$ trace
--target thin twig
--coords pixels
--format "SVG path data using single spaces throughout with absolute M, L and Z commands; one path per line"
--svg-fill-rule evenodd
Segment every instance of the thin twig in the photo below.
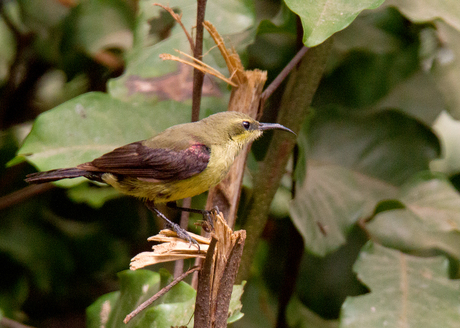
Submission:
M 193 52 L 195 47 L 193 40 L 191 36 L 183 24 L 181 20 L 182 16 L 182 14 L 179 15 L 175 13 L 171 7 L 162 5 L 163 4 L 155 3 L 152 5 L 157 6 L 158 6 L 169 12 L 173 19 L 180 25 L 188 40 L 191 48 L 192 53 Z
M 197 0 L 197 11 L 196 30 L 196 34 L 194 46 L 192 50 L 194 58 L 201 60 L 202 56 L 203 48 L 203 25 L 205 14 L 206 8 L 206 4 L 207 0 Z M 202 92 L 202 88 L 204 80 L 204 74 L 198 69 L 194 67 L 193 76 L 192 106 L 191 121 L 194 122 L 199 120 Z M 188 224 L 190 213 L 185 213 L 187 214 L 181 216 L 181 225 L 187 226 Z
M 178 283 L 181 281 L 190 274 L 201 269 L 200 267 L 196 266 L 195 266 L 185 272 L 181 275 L 173 280 L 170 284 L 163 288 L 157 293 L 146 301 L 144 302 L 140 305 L 133 311 L 126 316 L 123 322 L 126 324 L 134 317 L 146 308 L 152 304 L 152 303 L 165 294 L 173 287 Z
M 48 184 L 31 185 L 11 193 L 0 198 L 0 210 L 10 207 L 19 203 L 31 197 L 45 192 L 55 187 L 50 183 L 46 183 Z
M 173 55 L 165 53 L 166 54 L 160 54 L 160 58 L 164 60 L 170 60 L 175 61 L 194 67 L 194 68 L 206 73 L 214 76 L 235 87 L 237 87 L 237 84 L 236 84 L 219 72 L 210 66 L 199 60 L 189 55 L 178 50 L 176 50 L 176 51 L 185 56 L 194 60 L 197 63 L 194 63 Z
M 260 109 L 264 108 L 264 103 L 279 86 L 289 74 L 296 65 L 298 64 L 309 48 L 303 46 L 293 58 L 278 75 L 272 82 L 264 91 L 261 96 Z
M 203 51 L 203 25 L 205 14 L 206 8 L 206 4 L 207 0 L 197 0 L 197 11 L 196 32 L 195 45 L 193 53 L 193 56 L 197 59 L 201 60 Z M 204 74 L 199 69 L 195 68 L 193 75 L 193 84 L 192 107 L 192 122 L 198 121 L 200 109 L 202 93 L 202 87 L 204 79 Z

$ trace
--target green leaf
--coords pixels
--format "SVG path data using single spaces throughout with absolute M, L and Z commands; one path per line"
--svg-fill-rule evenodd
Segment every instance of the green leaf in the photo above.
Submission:
M 460 195 L 449 181 L 441 174 L 433 174 L 429 172 L 423 172 L 402 187 L 400 201 L 410 210 L 422 220 L 423 220 L 429 230 L 436 231 L 460 231 Z
M 394 6 L 413 22 L 420 23 L 430 22 L 439 19 L 444 21 L 459 31 L 460 31 L 460 3 L 455 0 L 440 1 L 422 0 L 387 0 L 384 6 Z
M 101 297 L 87 309 L 87 327 L 99 327 L 103 326 L 107 328 L 114 327 L 166 327 L 186 325 L 188 327 L 193 327 L 193 320 L 189 321 L 193 317 L 196 292 L 192 287 L 183 282 L 178 283 L 163 296 L 146 309 L 133 318 L 127 325 L 123 323 L 124 317 L 160 290 L 171 277 L 168 273 L 165 277 L 164 272 L 158 273 L 146 270 L 138 270 L 134 271 L 126 270 L 118 274 L 120 280 L 121 288 L 120 292 L 109 293 Z M 241 285 L 235 285 L 233 291 L 229 311 L 230 318 L 234 321 L 242 317 L 240 310 L 242 306 L 240 300 L 245 282 Z
M 339 326 L 339 322 L 336 320 L 327 320 L 322 318 L 307 307 L 296 297 L 292 297 L 290 301 L 286 310 L 286 319 L 289 327 L 304 328 L 336 328 Z
M 412 117 L 416 118 L 430 126 L 432 125 L 445 106 L 445 102 L 442 93 L 438 90 L 433 76 L 421 70 L 419 70 L 393 87 L 379 102 L 372 107 L 381 109 L 388 108 L 396 108 L 400 109 Z
M 400 88 L 405 83 L 410 82 L 410 77 L 420 70 L 419 55 L 414 43 L 402 45 L 397 51 L 390 53 L 373 53 L 365 51 L 346 53 L 339 65 L 329 74 L 324 77 L 315 96 L 314 106 L 320 108 L 333 104 L 337 106 L 343 106 L 356 111 L 359 109 L 370 113 L 370 109 L 376 111 L 374 106 L 378 106 L 378 102 L 385 100 L 395 88 Z M 405 105 L 400 109 L 405 109 L 408 104 L 399 98 L 381 106 L 398 105 Z M 437 113 L 441 110 L 437 108 L 430 110 Z M 403 95 L 407 98 L 414 95 Z M 377 110 L 382 110 L 380 106 Z M 422 116 L 418 113 L 417 117 Z M 400 96 L 398 93 L 394 96 Z
M 257 28 L 257 32 L 258 36 L 267 33 L 281 33 L 285 35 L 290 34 L 294 36 L 297 34 L 296 23 L 296 15 L 290 10 L 286 6 L 282 5 L 279 11 L 276 16 L 271 19 L 265 19 L 261 21 Z
M 300 185 L 296 186 L 296 196 L 291 207 L 291 218 L 304 239 L 308 251 L 319 256 L 323 256 L 335 250 L 346 242 L 346 236 L 357 220 L 371 214 L 379 199 L 392 197 L 395 193 L 395 188 L 378 180 L 336 165 L 324 165 L 310 161 L 308 167 L 308 178 Z
M 109 318 L 110 314 L 116 305 L 120 297 L 120 291 L 116 291 L 111 293 L 106 294 L 100 297 L 91 305 L 86 309 L 86 324 L 87 328 L 97 328 L 106 327 L 107 322 Z
M 354 267 L 359 279 L 371 290 L 370 294 L 348 298 L 343 305 L 340 320 L 340 328 L 367 327 L 422 327 L 426 328 L 451 327 L 457 327 L 460 320 L 460 314 L 458 310 L 460 303 L 458 296 L 460 289 L 459 282 L 448 278 L 448 260 L 443 257 L 425 258 L 415 257 L 369 242 L 363 248 Z
M 150 297 L 154 295 L 160 288 L 160 274 L 146 270 L 131 271 L 127 270 L 118 274 L 120 282 L 121 291 L 110 293 L 105 295 L 100 298 L 87 309 L 87 323 L 88 327 L 120 327 L 124 325 L 123 320 L 125 316 Z M 145 311 L 133 319 L 127 326 L 136 327 L 136 323 L 145 315 Z
M 126 1 L 120 0 L 92 0 L 90 1 L 82 1 L 73 9 L 71 14 L 67 21 L 66 35 L 64 37 L 65 44 L 72 43 L 75 48 L 79 50 L 83 50 L 89 55 L 94 57 L 99 52 L 110 49 L 117 49 L 126 50 L 132 48 L 133 44 L 133 32 L 134 12 L 131 10 Z
M 37 118 L 32 130 L 18 152 L 18 156 L 24 156 L 28 161 L 41 170 L 47 170 L 66 167 L 72 167 L 91 160 L 124 144 L 148 138 L 170 126 L 189 121 L 189 110 L 188 106 L 170 102 L 162 102 L 156 106 L 138 105 L 129 104 L 115 99 L 106 94 L 100 93 L 87 93 L 58 106 L 53 109 L 42 114 Z M 83 179 L 59 181 L 58 185 L 67 186 L 74 185 L 83 181 Z
M 460 195 L 446 178 L 439 174 L 435 175 L 428 172 L 419 175 L 402 188 L 398 200 L 406 207 L 379 212 L 365 227 L 374 240 L 378 240 L 383 245 L 405 251 L 425 252 L 435 250 L 440 250 L 455 258 L 460 260 Z
M 460 88 L 460 28 L 457 30 L 446 24 L 441 21 L 436 21 L 435 24 L 438 34 L 438 38 L 442 43 L 442 47 L 439 48 L 434 61 L 432 72 L 439 89 L 445 98 L 447 109 L 454 119 L 460 119 L 460 95 L 458 91 Z
M 352 51 L 365 51 L 377 54 L 387 54 L 398 51 L 402 45 L 401 35 L 395 34 L 379 25 L 379 21 L 388 21 L 394 18 L 399 24 L 399 17 L 395 14 L 389 11 L 377 10 L 379 11 L 372 11 L 360 14 L 348 27 L 338 32 L 334 36 L 334 48 L 341 56 L 347 56 Z M 391 25 L 397 25 L 393 21 Z
M 407 252 L 416 252 L 420 254 L 432 254 L 434 250 L 442 251 L 455 258 L 460 260 L 460 233 L 457 231 L 430 231 L 426 224 L 419 217 L 409 210 L 405 209 L 397 209 L 382 212 L 375 216 L 370 222 L 366 224 L 366 230 L 374 240 L 385 246 Z
M 88 183 L 82 183 L 75 187 L 68 190 L 67 194 L 69 198 L 78 203 L 85 203 L 92 207 L 97 209 L 102 207 L 106 201 L 123 195 L 113 188 L 104 186 L 102 187 L 96 187 Z
M 246 281 L 244 281 L 239 285 L 234 285 L 233 288 L 229 306 L 229 313 L 227 323 L 231 323 L 235 322 L 243 317 L 244 315 L 241 311 L 241 310 L 243 306 L 241 302 L 241 298 L 243 294 L 245 285 L 246 285 Z
M 442 172 L 451 175 L 460 172 L 460 147 L 458 147 L 458 140 L 460 140 L 460 122 L 455 120 L 447 113 L 443 111 L 434 124 L 433 127 L 440 139 L 443 149 L 441 158 L 433 160 L 430 164 L 431 171 Z
M 312 120 L 308 138 L 302 133 L 299 137 L 302 155 L 296 169 L 296 175 L 298 182 L 296 186 L 296 196 L 291 206 L 291 218 L 304 239 L 306 247 L 312 253 L 323 256 L 344 244 L 348 232 L 358 219 L 370 216 L 373 212 L 375 205 L 381 200 L 397 197 L 397 186 L 419 171 L 427 169 L 429 161 L 439 153 L 439 145 L 437 139 L 427 127 L 410 118 L 395 111 L 389 111 L 368 115 L 352 115 L 331 110 L 321 112 Z
M 358 15 L 362 11 L 366 9 L 374 9 L 380 6 L 385 0 L 346 1 L 342 0 L 327 1 L 329 0 L 314 1 L 292 0 L 284 0 L 290 9 L 296 13 L 301 19 L 304 32 L 303 41 L 306 46 L 311 47 L 318 45 L 335 33 L 347 27 Z

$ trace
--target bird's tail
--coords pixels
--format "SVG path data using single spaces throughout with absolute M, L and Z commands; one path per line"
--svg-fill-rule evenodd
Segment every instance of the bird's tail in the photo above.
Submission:
M 98 181 L 102 182 L 102 173 L 96 172 L 91 172 L 84 170 L 76 168 L 66 168 L 62 169 L 57 169 L 48 171 L 32 173 L 27 175 L 25 181 L 29 183 L 37 184 L 56 181 L 59 180 L 69 178 L 85 177 L 89 179 Z

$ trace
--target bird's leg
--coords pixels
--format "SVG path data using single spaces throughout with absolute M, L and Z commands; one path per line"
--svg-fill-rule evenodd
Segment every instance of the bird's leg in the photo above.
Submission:
M 179 238 L 186 240 L 191 244 L 195 244 L 198 248 L 200 251 L 200 247 L 197 241 L 190 236 L 190 235 L 186 230 L 182 228 L 177 224 L 168 219 L 167 217 L 156 208 L 153 201 L 147 200 L 145 203 L 148 209 L 155 213 L 156 215 L 164 220 L 169 228 L 175 232 Z
M 214 228 L 211 215 L 213 211 L 218 213 L 219 211 L 217 207 L 215 207 L 211 210 L 205 210 L 190 208 L 181 207 L 177 206 L 176 202 L 169 202 L 165 204 L 170 208 L 172 209 L 193 213 L 200 214 L 202 215 L 204 220 L 210 225 L 211 229 L 204 229 L 208 232 Z

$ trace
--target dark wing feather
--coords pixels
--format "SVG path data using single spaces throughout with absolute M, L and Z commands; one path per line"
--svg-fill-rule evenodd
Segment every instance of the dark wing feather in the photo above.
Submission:
M 177 151 L 163 148 L 151 148 L 143 145 L 142 142 L 136 142 L 116 149 L 96 159 L 91 162 L 79 165 L 78 168 L 89 171 L 104 172 L 141 178 L 151 178 L 161 180 L 175 179 L 179 180 L 188 178 L 203 171 L 207 166 L 210 156 L 210 149 L 202 144 L 193 144 L 186 149 Z

